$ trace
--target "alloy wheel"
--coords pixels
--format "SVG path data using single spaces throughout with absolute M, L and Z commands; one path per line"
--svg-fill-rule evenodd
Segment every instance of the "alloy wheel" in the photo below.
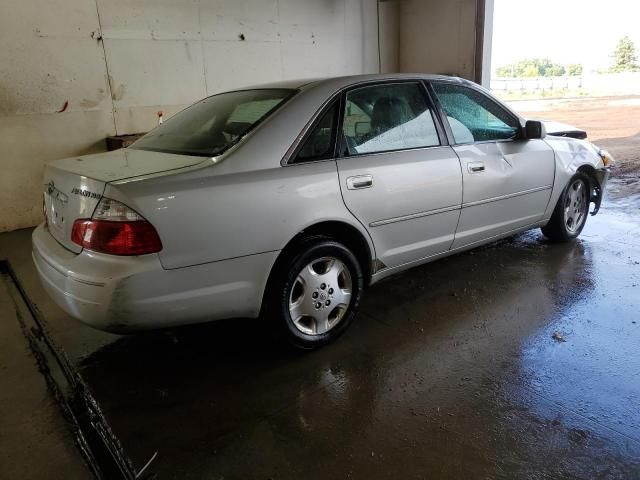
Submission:
M 568 233 L 573 235 L 580 230 L 586 218 L 588 206 L 588 189 L 585 183 L 582 179 L 576 179 L 570 186 L 566 196 L 564 208 L 564 222 Z
M 322 257 L 309 263 L 299 272 L 291 289 L 289 301 L 289 312 L 294 325 L 301 332 L 308 335 L 321 335 L 335 327 L 344 317 L 348 310 L 351 301 L 353 285 L 351 275 L 346 265 L 340 260 L 334 257 Z

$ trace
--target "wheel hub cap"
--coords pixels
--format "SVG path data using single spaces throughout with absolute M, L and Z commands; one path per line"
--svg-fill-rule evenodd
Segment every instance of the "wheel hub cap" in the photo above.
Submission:
M 567 231 L 571 234 L 576 233 L 582 226 L 586 218 L 588 203 L 587 194 L 588 196 L 588 190 L 583 180 L 577 179 L 570 185 L 568 193 L 565 200 L 564 213 L 564 219 Z
M 311 262 L 300 271 L 291 290 L 289 301 L 289 312 L 292 320 L 297 329 L 308 335 L 319 335 L 325 333 L 335 327 L 344 317 L 350 304 L 352 292 L 352 280 L 348 269 L 342 261 L 333 257 L 324 257 Z

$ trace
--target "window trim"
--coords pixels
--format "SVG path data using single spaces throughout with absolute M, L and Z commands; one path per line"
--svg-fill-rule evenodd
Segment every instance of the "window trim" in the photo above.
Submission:
M 329 161 L 335 161 L 336 155 L 336 150 L 338 141 L 337 136 L 338 132 L 337 127 L 338 121 L 342 106 L 341 98 L 336 98 L 338 95 L 330 97 L 332 98 L 321 107 L 305 130 L 302 136 L 288 156 L 286 165 L 297 165 Z M 334 106 L 338 106 L 334 115 L 331 135 L 332 139 L 331 153 L 328 158 L 311 159 L 297 162 L 295 160 L 300 151 L 302 150 L 320 122 L 324 119 L 325 114 L 329 112 Z
M 340 99 L 340 114 L 344 109 L 344 101 L 347 91 L 366 86 L 403 83 L 420 83 L 426 95 L 429 106 L 435 119 L 435 123 L 441 145 L 426 147 L 417 147 L 405 150 L 415 150 L 437 148 L 451 145 L 446 129 L 449 125 L 443 122 L 441 116 L 438 114 L 437 105 L 432 94 L 427 86 L 429 81 L 422 76 L 402 78 L 391 78 L 379 80 L 365 80 L 357 81 L 349 85 L 341 87 L 330 95 L 314 113 L 293 141 L 281 159 L 280 165 L 284 167 L 302 165 L 319 162 L 336 161 L 342 158 L 349 158 L 342 155 L 342 149 L 344 146 L 342 142 L 342 127 L 343 115 L 339 114 L 336 136 L 336 141 L 335 158 L 330 160 L 318 160 L 314 162 L 309 162 L 291 163 L 293 153 L 304 140 L 304 138 L 308 131 L 312 129 L 327 106 L 333 103 L 336 99 Z M 394 152 L 399 150 L 392 150 L 384 153 Z M 379 153 L 370 153 L 366 155 L 375 155 Z
M 419 78 L 410 78 L 408 79 L 392 79 L 380 81 L 375 80 L 353 85 L 346 87 L 342 90 L 342 102 L 337 134 L 338 140 L 338 147 L 336 153 L 336 160 L 399 152 L 410 151 L 438 148 L 449 145 L 448 139 L 444 129 L 442 127 L 440 118 L 428 90 L 425 85 L 423 79 Z M 427 106 L 430 111 L 431 115 L 438 139 L 438 144 L 434 145 L 385 150 L 355 154 L 345 154 L 346 141 L 343 129 L 344 117 L 344 110 L 346 107 L 346 98 L 348 93 L 354 90 L 385 85 L 396 85 L 398 84 L 416 84 L 421 92 Z
M 338 143 L 338 137 L 336 129 L 334 149 L 334 155 L 331 159 L 294 163 L 293 160 L 297 152 L 302 146 L 317 124 L 322 118 L 325 112 L 332 107 L 335 102 L 340 102 L 339 111 L 342 109 L 342 90 L 338 90 L 322 103 L 322 104 L 311 117 L 289 147 L 280 162 L 280 165 L 284 167 L 293 166 L 304 165 L 312 163 L 335 161 L 337 153 Z
M 471 85 L 452 82 L 444 80 L 424 80 L 428 90 L 432 96 L 439 116 L 443 124 L 451 146 L 459 146 L 480 144 L 493 143 L 501 143 L 518 141 L 522 140 L 521 136 L 522 132 L 522 123 L 519 117 L 502 105 L 495 99 L 482 90 Z M 515 138 L 508 139 L 504 139 L 482 140 L 470 142 L 456 142 L 445 111 L 432 84 L 440 84 L 451 85 L 472 90 L 487 99 L 500 109 L 518 125 L 518 131 Z

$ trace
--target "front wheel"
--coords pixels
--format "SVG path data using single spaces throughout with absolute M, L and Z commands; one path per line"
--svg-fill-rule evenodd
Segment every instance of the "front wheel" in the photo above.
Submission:
M 327 239 L 320 239 L 305 242 L 284 268 L 276 283 L 274 291 L 276 305 L 272 310 L 279 321 L 289 342 L 298 348 L 312 349 L 331 342 L 344 332 L 352 322 L 360 302 L 364 280 L 361 268 L 354 254 L 345 246 L 335 241 Z
M 542 227 L 543 234 L 552 241 L 564 242 L 572 240 L 578 237 L 585 225 L 588 214 L 590 201 L 591 185 L 589 177 L 582 173 L 577 173 L 571 179 L 560 197 L 549 222 L 546 226 Z

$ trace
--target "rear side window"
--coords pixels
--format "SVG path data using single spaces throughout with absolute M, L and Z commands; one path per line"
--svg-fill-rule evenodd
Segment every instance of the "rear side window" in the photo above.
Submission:
M 509 113 L 488 97 L 473 89 L 458 85 L 436 82 L 432 84 L 438 99 L 446 115 L 456 143 L 470 143 L 480 141 L 501 140 L 514 138 L 517 134 L 519 128 L 518 123 Z
M 334 104 L 325 112 L 317 123 L 313 128 L 292 161 L 292 163 L 299 163 L 330 159 L 334 157 L 334 152 L 336 128 L 338 108 L 338 102 L 334 102 Z
M 204 156 L 214 156 L 219 155 L 238 142 L 253 128 L 268 117 L 271 113 L 293 95 L 294 90 L 284 89 L 255 89 L 218 94 L 200 101 L 177 114 L 132 144 L 129 148 L 178 154 Z
M 355 155 L 440 145 L 432 111 L 428 105 L 423 88 L 419 83 L 403 83 L 399 84 L 385 84 L 361 88 L 347 92 L 343 124 L 343 130 L 346 146 L 346 154 Z

